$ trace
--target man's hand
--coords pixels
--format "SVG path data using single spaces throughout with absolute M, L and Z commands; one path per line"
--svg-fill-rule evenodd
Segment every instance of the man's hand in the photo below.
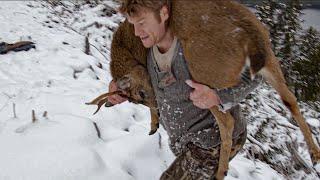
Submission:
M 119 104 L 127 100 L 127 99 L 122 97 L 119 95 L 116 94 L 108 97 L 107 96 L 108 101 L 114 105 L 117 104 Z M 109 85 L 109 92 L 113 92 L 119 90 L 115 81 L 113 80 L 112 80 Z
M 216 93 L 216 91 L 212 89 L 205 85 L 197 83 L 191 80 L 186 80 L 186 85 L 187 83 L 190 87 L 194 88 L 194 91 L 190 93 L 190 100 L 192 100 L 194 105 L 202 109 L 208 109 L 212 107 L 220 104 L 221 102 L 219 97 Z

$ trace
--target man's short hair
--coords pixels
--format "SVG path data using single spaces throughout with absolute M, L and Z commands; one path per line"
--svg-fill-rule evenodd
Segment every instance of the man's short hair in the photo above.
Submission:
M 159 16 L 160 10 L 161 8 L 166 5 L 168 7 L 169 13 L 170 11 L 170 0 L 121 0 L 121 5 L 119 9 L 120 13 L 121 13 L 127 16 L 134 16 L 139 15 L 140 11 L 141 13 L 141 8 L 145 8 L 152 11 L 155 15 L 157 19 L 160 19 L 160 14 Z

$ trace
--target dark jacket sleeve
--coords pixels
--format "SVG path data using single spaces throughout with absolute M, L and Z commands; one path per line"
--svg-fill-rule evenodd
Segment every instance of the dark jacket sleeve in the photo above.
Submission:
M 218 90 L 217 89 L 217 93 L 221 101 L 221 103 L 219 107 L 221 111 L 225 112 L 235 106 L 239 103 L 246 98 L 246 96 L 256 89 L 260 84 L 262 81 L 262 76 L 257 74 L 253 80 L 251 80 L 249 68 L 247 68 L 241 75 L 241 79 L 238 85 L 229 88 Z

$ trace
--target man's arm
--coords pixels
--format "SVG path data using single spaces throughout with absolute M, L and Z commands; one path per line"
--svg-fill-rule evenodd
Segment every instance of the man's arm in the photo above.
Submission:
M 236 105 L 241 101 L 261 83 L 262 77 L 259 75 L 256 76 L 254 80 L 251 80 L 250 75 L 249 68 L 241 74 L 241 80 L 239 84 L 233 87 L 219 90 L 215 90 L 205 85 L 189 80 L 186 81 L 187 84 L 194 89 L 190 94 L 190 99 L 194 105 L 202 109 L 208 109 L 214 106 L 219 106 L 220 110 L 225 112 L 231 108 Z
M 253 80 L 251 80 L 249 68 L 247 68 L 241 75 L 241 80 L 239 84 L 233 87 L 224 89 L 218 90 L 216 92 L 220 99 L 220 103 L 219 108 L 220 110 L 225 112 L 226 111 L 238 104 L 243 100 L 247 97 L 246 96 L 256 89 L 263 79 L 261 75 L 257 74 Z

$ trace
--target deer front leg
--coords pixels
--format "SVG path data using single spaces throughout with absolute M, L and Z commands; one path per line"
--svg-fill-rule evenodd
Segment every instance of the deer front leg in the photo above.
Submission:
M 218 124 L 220 133 L 221 141 L 220 154 L 218 168 L 217 172 L 215 176 L 217 180 L 223 180 L 226 175 L 228 170 L 228 166 L 231 152 L 232 144 L 232 135 L 234 127 L 234 119 L 228 111 L 228 113 L 224 113 L 218 110 L 218 107 L 214 106 L 214 107 L 210 109 L 210 110 L 215 117 Z
M 159 119 L 158 112 L 156 108 L 150 108 L 151 118 L 151 129 L 149 133 L 149 135 L 153 135 L 157 130 L 159 127 Z

